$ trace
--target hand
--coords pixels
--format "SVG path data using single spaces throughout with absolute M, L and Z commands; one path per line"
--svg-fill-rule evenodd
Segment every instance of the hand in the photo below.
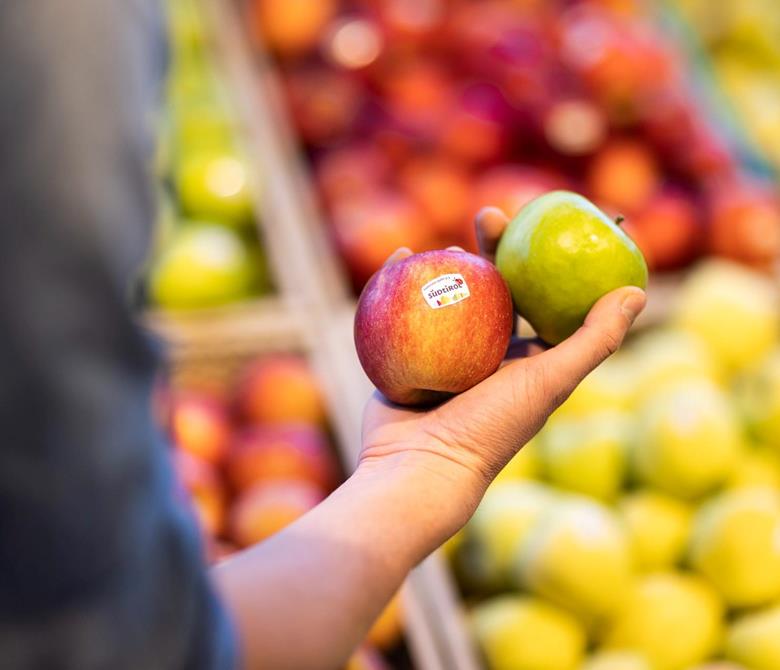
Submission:
M 523 356 L 507 362 L 495 373 L 477 385 L 432 409 L 416 409 L 393 405 L 376 391 L 364 409 L 363 446 L 358 469 L 400 467 L 427 471 L 431 488 L 440 487 L 451 511 L 450 528 L 441 529 L 445 535 L 451 534 L 467 520 L 490 482 L 527 441 L 537 433 L 552 412 L 565 400 L 584 377 L 619 348 L 627 331 L 646 303 L 645 292 L 635 287 L 625 287 L 609 293 L 593 306 L 583 326 L 569 338 L 555 347 L 546 349 L 536 341 L 515 340 L 510 347 L 510 356 Z M 497 244 L 508 222 L 507 216 L 495 208 L 485 208 L 475 218 L 481 254 L 492 261 Z M 400 249 L 386 262 L 393 263 L 412 254 L 408 249 Z

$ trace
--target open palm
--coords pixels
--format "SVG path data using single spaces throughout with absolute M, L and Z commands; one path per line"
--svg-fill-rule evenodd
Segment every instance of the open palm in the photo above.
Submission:
M 472 388 L 433 408 L 422 409 L 402 407 L 390 403 L 378 391 L 373 394 L 364 411 L 362 463 L 377 459 L 411 460 L 415 467 L 429 469 L 435 476 L 454 477 L 473 482 L 475 489 L 482 490 L 509 460 L 543 425 L 550 413 L 562 403 L 585 376 L 618 349 L 627 331 L 645 303 L 645 293 L 637 287 L 624 287 L 606 295 L 594 305 L 582 327 L 568 339 L 553 348 L 545 349 L 533 340 L 515 340 L 510 348 L 509 358 L 499 370 Z M 487 208 L 478 214 L 476 224 L 482 254 L 491 260 L 497 243 L 507 224 L 507 217 L 494 208 Z M 399 250 L 388 262 L 395 262 L 411 254 L 410 250 Z

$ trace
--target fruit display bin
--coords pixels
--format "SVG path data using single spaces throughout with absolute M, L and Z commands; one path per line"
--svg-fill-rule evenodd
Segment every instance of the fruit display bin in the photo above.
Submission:
M 162 313 L 151 313 L 146 316 L 145 326 L 153 336 L 162 340 L 167 350 L 169 365 L 166 375 L 171 389 L 188 389 L 222 396 L 234 382 L 238 373 L 249 361 L 266 355 L 291 354 L 303 356 L 316 374 L 325 398 L 329 425 L 343 472 L 350 472 L 354 462 L 354 437 L 351 423 L 343 411 L 343 379 L 333 369 L 339 363 L 332 357 L 327 338 L 317 337 L 303 311 L 290 308 L 279 299 L 267 299 L 239 307 L 209 310 L 179 316 Z M 422 565 L 407 581 L 401 592 L 403 619 L 403 643 L 390 660 L 401 659 L 401 665 L 392 667 L 409 668 L 404 658 L 409 659 L 414 670 L 444 670 L 448 667 L 441 660 L 428 591 L 430 569 Z M 419 588 L 423 582 L 427 589 Z

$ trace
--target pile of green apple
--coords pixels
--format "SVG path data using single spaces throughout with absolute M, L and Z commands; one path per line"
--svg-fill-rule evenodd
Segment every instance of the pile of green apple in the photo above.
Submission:
M 624 349 L 592 373 L 500 474 L 471 521 L 446 547 L 469 607 L 470 626 L 489 670 L 778 670 L 780 666 L 780 322 L 776 286 L 766 277 L 725 261 L 709 261 L 693 270 L 678 290 L 667 324 L 637 335 Z
M 253 221 L 252 175 L 237 141 L 236 123 L 210 54 L 203 17 L 195 0 L 169 0 L 167 4 L 170 30 L 171 61 L 158 160 L 160 216 L 148 280 L 149 297 L 153 303 L 167 309 L 186 309 L 215 306 L 237 301 L 268 290 L 269 284 L 266 266 Z

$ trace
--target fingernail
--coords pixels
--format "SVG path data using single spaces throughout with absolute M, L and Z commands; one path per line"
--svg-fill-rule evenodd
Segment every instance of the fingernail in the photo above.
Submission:
M 646 296 L 644 292 L 639 289 L 636 289 L 631 291 L 628 295 L 624 297 L 620 305 L 621 310 L 632 323 L 642 311 L 646 302 Z

